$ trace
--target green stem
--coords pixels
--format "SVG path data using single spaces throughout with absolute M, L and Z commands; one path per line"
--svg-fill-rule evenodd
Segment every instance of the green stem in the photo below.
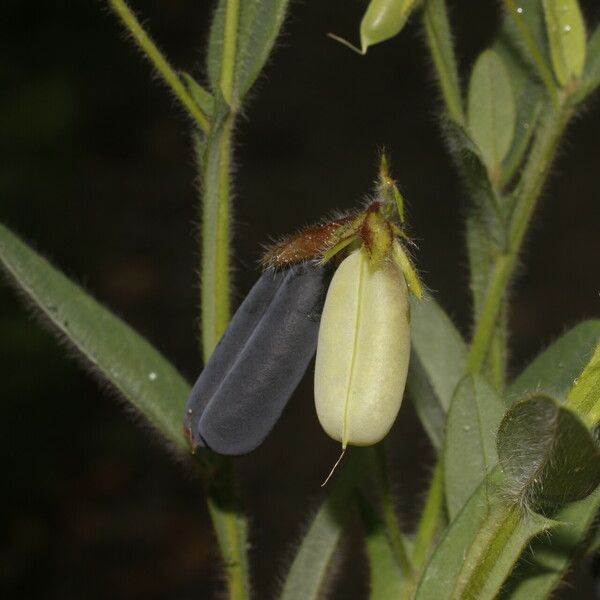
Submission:
M 223 50 L 221 68 L 221 76 L 220 80 L 221 90 L 225 99 L 230 106 L 233 106 L 233 95 L 234 79 L 237 50 L 237 41 L 240 9 L 239 0 L 228 0 L 226 9 Z
M 202 162 L 204 166 L 203 189 L 201 289 L 203 355 L 206 361 L 216 346 L 228 325 L 230 317 L 230 222 L 232 133 L 236 115 L 232 105 L 240 8 L 239 0 L 228 0 L 226 8 L 220 82 L 222 92 L 231 110 L 217 122 L 212 123 L 213 131 L 207 145 L 206 154 Z
M 507 345 L 507 304 L 506 297 L 500 309 L 500 313 L 496 323 L 496 329 L 492 338 L 486 369 L 486 373 L 489 381 L 496 390 L 503 395 L 506 383 Z
M 562 98 L 556 107 L 550 107 L 546 120 L 540 126 L 519 186 L 517 203 L 510 222 L 507 251 L 497 257 L 492 269 L 486 295 L 480 316 L 476 324 L 467 364 L 467 370 L 471 373 L 479 373 L 487 357 L 498 317 L 512 277 L 525 236 L 555 155 L 559 141 L 569 121 L 572 111 L 568 98 Z
M 464 125 L 465 119 L 459 80 L 447 8 L 445 0 L 426 0 L 423 9 L 423 22 L 427 41 L 434 65 L 437 77 L 448 114 L 457 124 Z
M 210 516 L 220 549 L 226 573 L 229 600 L 248 600 L 250 596 L 249 568 L 247 556 L 247 523 L 234 486 L 232 460 L 218 456 L 216 460 L 216 471 L 207 486 L 207 502 Z
M 380 443 L 375 447 L 376 473 L 376 479 L 382 508 L 384 525 L 397 561 L 400 568 L 407 581 L 408 586 L 412 587 L 414 580 L 414 571 L 412 563 L 407 550 L 404 538 L 397 516 L 390 484 L 388 473 L 388 467 L 384 443 Z
M 444 491 L 443 484 L 443 461 L 440 454 L 437 459 L 435 468 L 427 495 L 425 504 L 418 527 L 413 548 L 412 559 L 413 565 L 418 573 L 425 565 L 431 553 L 434 543 L 436 534 L 440 524 L 443 506 Z
M 206 134 L 210 131 L 209 121 L 206 115 L 194 100 L 174 70 L 149 36 L 124 0 L 108 0 L 109 4 L 136 41 L 142 51 L 154 66 L 167 85 L 193 118 L 201 130 Z
M 557 97 L 558 89 L 553 75 L 536 40 L 534 35 L 527 23 L 526 18 L 523 12 L 525 10 L 516 3 L 515 0 L 504 0 L 505 7 L 510 16 L 513 20 L 520 34 L 540 77 L 550 96 L 554 101 Z
M 204 361 L 207 361 L 226 329 L 230 318 L 230 207 L 231 183 L 230 179 L 232 134 L 235 114 L 231 113 L 220 124 L 214 123 L 204 159 L 203 187 L 202 226 L 201 302 L 202 322 L 202 340 Z
M 211 131 L 199 162 L 203 167 L 202 244 L 201 285 L 202 340 L 204 361 L 208 360 L 227 327 L 230 317 L 230 220 L 232 136 L 236 114 L 231 107 L 237 51 L 237 40 L 239 20 L 239 0 L 227 0 L 220 82 L 223 95 L 230 106 L 230 110 L 212 120 Z M 232 459 L 220 458 L 221 467 L 210 480 L 208 487 L 208 507 L 225 565 L 230 600 L 247 600 L 250 596 L 250 582 L 247 552 L 247 522 L 234 487 Z

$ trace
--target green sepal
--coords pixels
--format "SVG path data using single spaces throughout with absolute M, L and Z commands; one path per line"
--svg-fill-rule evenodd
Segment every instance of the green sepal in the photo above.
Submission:
M 422 300 L 424 296 L 424 290 L 417 272 L 408 255 L 400 243 L 395 240 L 392 245 L 393 258 L 403 273 L 409 290 L 417 299 Z
M 180 76 L 193 99 L 202 111 L 210 118 L 214 111 L 214 100 L 212 95 L 202 86 L 187 72 L 181 72 Z

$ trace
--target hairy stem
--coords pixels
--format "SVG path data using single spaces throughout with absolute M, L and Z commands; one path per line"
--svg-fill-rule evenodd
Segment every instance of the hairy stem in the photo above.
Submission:
M 433 549 L 436 533 L 439 528 L 442 514 L 444 494 L 443 481 L 443 461 L 440 454 L 437 459 L 435 467 L 415 538 L 412 556 L 413 565 L 418 572 L 424 567 Z
M 224 39 L 220 84 L 223 95 L 230 106 L 232 105 L 232 101 L 236 58 L 239 17 L 240 6 L 239 5 L 239 0 L 228 0 L 226 9 Z
M 492 386 L 501 394 L 505 391 L 506 379 L 507 353 L 507 340 L 508 336 L 507 331 L 507 313 L 508 303 L 505 297 L 500 310 L 499 317 L 496 323 L 496 328 L 491 342 L 485 371 L 488 379 Z
M 195 121 L 200 129 L 206 134 L 211 129 L 208 118 L 189 93 L 177 74 L 149 36 L 124 0 L 108 0 L 111 7 L 119 17 L 126 28 L 130 33 L 144 54 L 154 66 L 164 81 Z
M 488 355 L 501 308 L 516 266 L 523 242 L 552 163 L 561 137 L 565 130 L 573 111 L 567 98 L 562 97 L 556 106 L 548 107 L 545 120 L 541 124 L 536 137 L 519 186 L 517 190 L 517 200 L 509 227 L 507 251 L 498 255 L 492 268 L 483 307 L 476 324 L 468 359 L 467 370 L 471 373 L 479 373 Z
M 223 96 L 230 105 L 229 110 L 216 111 L 200 162 L 203 168 L 201 289 L 202 342 L 204 361 L 208 360 L 226 329 L 230 319 L 231 304 L 230 297 L 230 225 L 232 136 L 236 114 L 231 107 L 237 50 L 237 42 L 239 19 L 239 0 L 227 0 L 220 83 Z M 229 600 L 247 600 L 251 597 L 248 559 L 247 522 L 235 489 L 231 459 L 220 457 L 221 467 L 208 484 L 208 507 L 226 569 Z
M 423 20 L 427 43 L 430 51 L 439 85 L 448 114 L 455 122 L 461 125 L 465 124 L 465 117 L 455 56 L 447 8 L 445 0 L 426 0 L 423 9 Z
M 247 524 L 242 507 L 235 491 L 232 461 L 222 456 L 215 459 L 215 467 L 216 471 L 209 481 L 207 487 L 207 502 L 210 516 L 221 553 L 225 569 L 228 589 L 228 599 L 233 600 L 248 600 L 250 596 L 249 566 L 247 556 Z
M 230 298 L 230 221 L 231 183 L 230 179 L 232 130 L 235 116 L 231 113 L 220 123 L 213 123 L 213 128 L 203 161 L 204 166 L 203 175 L 201 288 L 201 317 L 203 354 L 205 362 L 209 358 L 229 323 L 231 306 Z
M 414 572 L 410 557 L 406 548 L 405 540 L 397 516 L 390 484 L 387 461 L 384 443 L 380 443 L 375 447 L 376 473 L 376 478 L 378 490 L 382 507 L 383 519 L 388 536 L 395 556 L 399 566 L 407 582 L 408 587 L 412 587 L 414 580 Z

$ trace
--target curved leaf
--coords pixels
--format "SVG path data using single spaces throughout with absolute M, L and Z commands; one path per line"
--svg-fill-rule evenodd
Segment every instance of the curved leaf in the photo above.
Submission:
M 289 0 L 244 0 L 237 3 L 237 37 L 233 83 L 233 96 L 226 99 L 230 106 L 238 106 L 242 101 L 264 66 L 272 49 L 276 38 L 282 26 Z M 210 35 L 207 61 L 209 77 L 213 93 L 221 89 L 221 82 L 227 6 L 230 0 L 220 0 L 215 10 Z
M 418 415 L 433 445 L 437 448 L 441 447 L 443 437 L 446 414 L 454 390 L 465 370 L 467 350 L 466 345 L 460 334 L 444 311 L 430 296 L 421 301 L 411 298 L 411 342 L 412 346 L 407 387 L 408 392 Z
M 588 41 L 587 50 L 587 55 L 582 84 L 582 88 L 578 95 L 582 97 L 586 97 L 600 86 L 600 26 L 597 26 L 594 32 Z
M 557 587 L 573 561 L 584 556 L 588 549 L 588 532 L 596 521 L 600 506 L 600 487 L 585 500 L 567 505 L 553 516 L 558 525 L 548 535 L 533 541 L 507 582 L 500 596 L 501 600 L 545 600 L 550 597 L 553 590 Z
M 372 450 L 368 448 L 354 448 L 351 454 L 333 484 L 331 490 L 314 517 L 296 552 L 287 574 L 279 600 L 318 600 L 324 596 L 324 590 L 330 582 L 332 568 L 336 560 L 336 553 L 345 527 L 354 509 L 353 497 L 357 485 L 364 473 L 365 462 Z
M 516 117 L 516 110 L 513 90 L 507 69 L 501 56 L 492 50 L 486 50 L 478 58 L 473 69 L 469 86 L 468 105 L 468 117 L 469 129 L 474 140 L 480 149 L 484 160 L 492 177 L 499 177 L 501 164 L 510 149 L 514 137 Z
M 389 538 L 382 522 L 371 505 L 360 493 L 357 497 L 358 506 L 365 531 L 365 541 L 366 551 L 369 567 L 370 591 L 370 600 L 387 600 L 391 598 L 400 598 L 403 591 L 404 583 L 403 575 L 396 558 Z
M 443 455 L 446 502 L 450 520 L 456 516 L 487 474 L 497 463 L 495 440 L 496 434 L 505 410 L 504 404 L 493 388 L 483 378 L 467 376 L 458 385 L 451 402 L 446 425 L 446 435 Z
M 597 425 L 600 420 L 600 342 L 596 347 L 594 354 L 579 377 L 575 380 L 575 384 L 567 399 L 567 405 L 575 411 L 586 423 L 590 427 Z
M 508 394 L 516 398 L 532 392 L 541 392 L 546 393 L 560 400 L 565 400 L 575 380 L 580 375 L 588 361 L 600 337 L 600 320 L 591 320 L 578 324 L 553 343 L 535 358 L 522 372 L 509 387 Z
M 535 513 L 525 514 L 518 504 L 507 503 L 504 493 L 504 480 L 501 470 L 496 468 L 486 477 L 450 526 L 425 569 L 414 600 L 491 600 L 497 596 L 522 553 L 534 537 L 554 526 L 555 522 Z
M 183 411 L 190 387 L 172 365 L 143 338 L 125 323 L 110 312 L 33 250 L 4 226 L 0 224 L 0 265 L 29 302 L 50 322 L 59 336 L 80 353 L 94 372 L 117 389 L 171 443 L 181 451 L 188 452 L 182 428 Z
M 566 86 L 574 79 L 582 75 L 586 59 L 586 33 L 584 20 L 577 0 L 543 0 L 543 5 L 550 51 L 555 74 L 561 85 Z

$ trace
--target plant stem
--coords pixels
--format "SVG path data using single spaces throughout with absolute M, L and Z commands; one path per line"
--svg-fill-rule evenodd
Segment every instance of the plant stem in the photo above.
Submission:
M 230 198 L 231 142 L 234 119 L 233 113 L 229 113 L 221 123 L 214 123 L 204 159 L 203 181 L 201 287 L 201 313 L 203 357 L 206 363 L 227 327 L 230 317 Z
M 144 54 L 148 58 L 167 85 L 193 118 L 199 127 L 206 134 L 210 131 L 210 126 L 208 118 L 189 93 L 177 74 L 149 36 L 124 0 L 108 0 L 111 7 L 131 34 Z
M 226 10 L 220 83 L 221 90 L 229 107 L 215 110 L 210 133 L 199 161 L 203 172 L 201 299 L 203 356 L 206 363 L 226 329 L 230 319 L 230 220 L 232 135 L 236 115 L 232 105 L 239 19 L 239 0 L 228 0 Z M 219 458 L 221 467 L 211 479 L 208 486 L 208 507 L 226 569 L 229 600 L 248 600 L 251 594 L 247 548 L 247 522 L 234 486 L 232 461 L 228 458 Z
M 542 81 L 550 96 L 553 100 L 557 98 L 558 89 L 553 75 L 546 61 L 533 33 L 527 23 L 523 8 L 518 6 L 515 0 L 504 0 L 505 7 L 516 26 L 519 32 Z
M 492 386 L 502 395 L 504 391 L 506 382 L 507 328 L 507 302 L 505 298 L 500 309 L 499 316 L 496 323 L 496 328 L 491 343 L 486 368 L 486 374 Z
M 223 51 L 221 69 L 221 76 L 220 83 L 222 92 L 224 97 L 230 106 L 233 106 L 233 93 L 237 46 L 237 41 L 239 18 L 239 0 L 228 0 L 226 10 Z
M 464 125 L 465 119 L 457 67 L 454 52 L 451 32 L 445 0 L 426 0 L 423 9 L 423 20 L 426 37 L 434 65 L 437 77 L 448 114 L 457 124 Z
M 443 507 L 443 462 L 441 453 L 438 457 L 419 524 L 414 544 L 412 556 L 412 560 L 415 570 L 418 572 L 424 567 L 432 549 L 436 533 L 440 523 L 440 519 Z
M 220 82 L 221 91 L 229 106 L 225 116 L 218 122 L 211 124 L 214 130 L 208 143 L 204 160 L 202 232 L 202 263 L 201 267 L 202 279 L 201 300 L 202 310 L 203 354 L 206 361 L 218 343 L 228 324 L 230 317 L 230 223 L 232 134 L 236 113 L 232 105 L 240 7 L 239 0 L 228 0 L 226 8 Z
M 217 471 L 208 484 L 207 493 L 207 502 L 210 516 L 221 552 L 226 572 L 228 591 L 228 599 L 233 600 L 248 600 L 250 596 L 249 567 L 247 557 L 247 525 L 242 508 L 235 492 L 234 486 L 233 471 L 231 460 L 220 457 L 217 460 Z
M 509 286 L 526 233 L 553 160 L 561 137 L 569 121 L 572 111 L 568 98 L 562 97 L 557 106 L 550 106 L 545 120 L 540 126 L 528 160 L 517 192 L 518 196 L 514 211 L 510 221 L 507 249 L 506 253 L 500 254 L 496 259 L 491 272 L 485 300 L 480 316 L 476 324 L 468 360 L 467 369 L 471 374 L 479 373 L 487 357 L 501 307 Z
M 400 527 L 396 512 L 388 474 L 388 466 L 384 443 L 380 443 L 375 447 L 376 473 L 376 479 L 382 507 L 384 525 L 397 561 L 400 568 L 407 581 L 408 587 L 411 587 L 414 582 L 414 569 L 405 544 L 404 536 Z

